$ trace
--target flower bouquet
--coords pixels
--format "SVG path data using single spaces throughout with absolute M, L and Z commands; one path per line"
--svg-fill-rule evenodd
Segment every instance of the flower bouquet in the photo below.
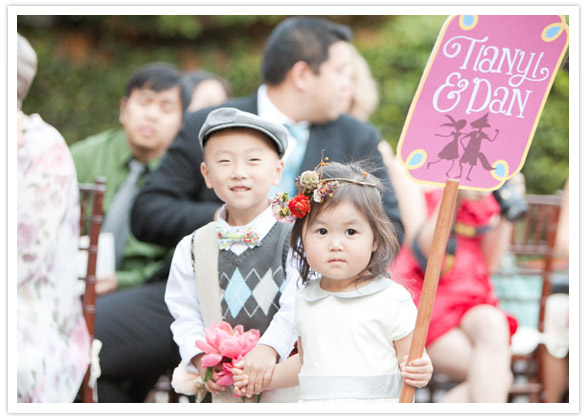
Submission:
M 185 378 L 184 374 L 190 372 L 178 372 L 177 380 L 174 385 L 172 380 L 172 385 L 177 392 L 176 385 L 184 394 L 187 388 L 192 394 L 197 393 L 193 385 L 201 387 L 211 378 L 214 371 L 220 364 L 221 370 L 216 373 L 217 378 L 216 383 L 221 386 L 229 386 L 234 383 L 232 371 L 234 365 L 243 359 L 245 355 L 255 347 L 260 337 L 260 332 L 256 329 L 252 329 L 245 332 L 242 325 L 238 325 L 233 328 L 227 322 L 223 321 L 209 327 L 206 331 L 206 341 L 196 341 L 196 346 L 206 353 L 202 358 L 202 366 L 206 368 L 206 372 L 203 382 L 200 376 L 196 375 Z M 184 381 L 193 382 L 189 384 L 183 384 Z M 176 380 L 176 372 L 174 372 L 173 379 Z M 260 395 L 257 395 L 257 403 L 260 399 Z M 178 368 L 182 368 L 181 364 Z

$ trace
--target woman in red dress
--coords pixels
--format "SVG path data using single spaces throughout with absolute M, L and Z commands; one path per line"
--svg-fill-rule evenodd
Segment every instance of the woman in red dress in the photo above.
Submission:
M 432 360 L 435 371 L 445 374 L 461 383 L 446 393 L 442 402 L 506 402 L 512 379 L 510 367 L 510 337 L 515 331 L 518 322 L 499 309 L 490 278 L 490 273 L 507 247 L 511 229 L 510 223 L 500 216 L 500 209 L 492 194 L 461 190 L 457 201 L 456 216 L 451 239 L 447 248 L 442 274 L 439 281 L 426 343 L 426 349 Z M 413 228 L 419 231 L 412 240 L 408 240 L 399 254 L 393 269 L 393 276 L 411 291 L 416 305 L 419 301 L 426 261 L 435 225 L 442 189 L 425 193 L 428 210 L 428 219 L 419 223 L 406 214 L 408 219 L 404 220 L 406 230 Z

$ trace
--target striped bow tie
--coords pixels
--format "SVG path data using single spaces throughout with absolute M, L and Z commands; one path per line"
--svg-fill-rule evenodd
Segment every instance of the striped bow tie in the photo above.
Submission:
M 224 250 L 228 249 L 234 243 L 245 243 L 251 248 L 262 245 L 257 234 L 249 228 L 247 231 L 230 230 L 217 226 L 216 228 L 218 239 L 219 249 Z

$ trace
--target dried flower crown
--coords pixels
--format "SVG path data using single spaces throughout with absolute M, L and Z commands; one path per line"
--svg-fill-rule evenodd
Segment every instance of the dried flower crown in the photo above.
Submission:
M 348 183 L 374 187 L 378 185 L 371 183 L 352 179 L 340 178 L 323 178 L 323 167 L 328 166 L 328 157 L 322 157 L 319 165 L 313 170 L 309 170 L 302 172 L 300 176 L 296 178 L 296 184 L 300 192 L 290 200 L 288 192 L 281 193 L 277 193 L 272 203 L 272 211 L 273 215 L 278 221 L 291 223 L 297 218 L 303 218 L 306 214 L 310 212 L 310 196 L 314 202 L 322 203 L 326 196 L 332 197 L 335 188 L 340 187 L 340 183 Z M 363 178 L 367 178 L 368 174 L 365 170 L 363 174 Z

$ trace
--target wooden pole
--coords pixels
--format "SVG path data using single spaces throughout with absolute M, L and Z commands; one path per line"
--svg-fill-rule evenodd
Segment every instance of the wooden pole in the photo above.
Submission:
M 455 180 L 447 180 L 443 193 L 440 205 L 439 212 L 433 236 L 432 244 L 428 260 L 420 299 L 418 307 L 418 314 L 408 357 L 408 363 L 413 360 L 422 357 L 426 339 L 438 282 L 443 262 L 445 250 L 450 232 L 455 205 L 459 182 Z M 415 391 L 414 387 L 403 382 L 399 400 L 400 403 L 409 403 L 413 402 Z

